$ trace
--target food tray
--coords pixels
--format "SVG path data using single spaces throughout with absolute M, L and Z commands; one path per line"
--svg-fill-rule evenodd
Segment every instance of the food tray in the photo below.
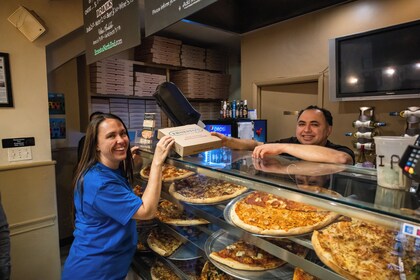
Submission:
M 210 258 L 210 253 L 215 251 L 219 251 L 223 249 L 227 246 L 239 240 L 238 238 L 234 236 L 223 230 L 220 230 L 213 233 L 207 240 L 205 244 L 204 248 L 206 255 L 211 262 L 218 268 L 224 272 L 230 275 L 239 279 L 254 279 L 258 280 L 262 279 L 266 280 L 275 279 L 292 279 L 294 270 L 293 266 L 286 264 L 277 268 L 269 270 L 261 271 L 256 271 L 240 270 L 231 268 L 216 261 Z
M 225 221 L 234 226 L 236 227 L 238 226 L 232 222 L 230 215 L 234 204 L 248 195 L 252 193 L 251 192 L 247 192 L 231 200 L 226 206 L 223 213 Z M 280 238 L 299 237 L 307 236 L 313 233 L 309 233 L 290 235 L 283 235 L 285 236 L 276 235 L 258 234 L 250 232 L 252 235 L 260 237 L 269 238 Z

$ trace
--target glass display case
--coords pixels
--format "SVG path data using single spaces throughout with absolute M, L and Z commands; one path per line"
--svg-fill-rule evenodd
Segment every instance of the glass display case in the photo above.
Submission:
M 404 236 L 416 239 L 413 259 L 414 268 L 419 268 L 419 253 L 417 249 L 420 243 L 420 221 L 419 198 L 417 191 L 418 184 L 414 181 L 412 189 L 405 191 L 388 189 L 378 186 L 376 182 L 376 170 L 351 166 L 301 161 L 294 158 L 276 156 L 263 159 L 253 159 L 250 151 L 239 151 L 222 148 L 179 159 L 176 155 L 169 156 L 165 163 L 210 177 L 245 186 L 251 191 L 255 190 L 270 193 L 291 200 L 334 212 L 342 216 L 361 220 L 391 229 Z M 275 269 L 260 271 L 248 271 L 230 268 L 214 260 L 210 260 L 217 268 L 238 279 L 292 279 L 295 266 L 321 279 L 346 279 L 346 277 L 332 270 L 317 257 L 311 242 L 312 233 L 279 237 L 254 234 L 235 225 L 226 213 L 230 211 L 233 203 L 248 193 L 220 203 L 211 203 L 203 205 L 177 201 L 167 190 L 170 183 L 163 183 L 162 198 L 178 203 L 189 213 L 207 220 L 209 224 L 187 227 L 171 226 L 158 221 L 139 223 L 139 239 L 144 241 L 151 227 L 161 227 L 177 236 L 183 244 L 176 252 L 168 257 L 162 257 L 150 251 L 137 252 L 133 260 L 133 266 L 141 278 L 150 279 L 150 268 L 158 260 L 170 267 L 171 271 L 182 279 L 195 279 L 194 275 L 199 276 L 202 265 L 208 259 L 211 252 L 220 250 L 230 243 L 241 239 L 285 261 L 287 263 Z M 285 238 L 308 249 L 307 254 L 301 255 L 290 252 L 272 241 Z M 142 160 L 137 167 L 138 171 L 148 165 L 153 157 L 153 150 L 142 147 L 140 153 Z M 138 176 L 138 184 L 145 186 L 146 182 Z

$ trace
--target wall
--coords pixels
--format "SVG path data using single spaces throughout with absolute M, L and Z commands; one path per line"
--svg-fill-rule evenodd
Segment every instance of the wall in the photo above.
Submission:
M 9 121 L 0 123 L 0 139 L 26 136 L 34 136 L 36 144 L 32 149 L 33 161 L 51 160 L 51 144 L 49 136 L 46 60 L 45 46 L 83 25 L 82 1 L 54 1 L 42 0 L 24 1 L 2 0 L 0 12 L 0 18 L 2 22 L 0 26 L 0 51 L 9 53 L 14 104 L 14 108 L 0 108 L 0 119 Z M 44 20 L 47 27 L 47 32 L 32 43 L 7 21 L 7 17 L 18 8 L 19 4 L 36 12 Z M 7 153 L 6 149 L 0 149 L 0 165 L 9 164 L 7 160 Z
M 7 156 L 7 149 L 0 148 L 0 191 L 2 195 L 2 202 L 9 220 L 11 231 L 12 269 L 12 279 L 60 279 L 60 269 L 56 204 L 55 193 L 55 168 L 51 153 L 51 143 L 49 133 L 47 71 L 46 62 L 46 46 L 83 25 L 82 1 L 19 0 L 2 0 L 0 11 L 0 52 L 8 53 L 10 57 L 11 76 L 14 104 L 14 108 L 0 108 L 0 139 L 35 136 L 35 146 L 31 147 L 33 159 L 29 161 L 9 163 Z M 47 26 L 47 32 L 32 43 L 11 24 L 6 20 L 17 8 L 22 5 L 30 10 L 34 10 Z
M 252 95 L 252 83 L 258 81 L 264 81 L 284 77 L 297 77 L 321 73 L 328 68 L 328 39 L 415 20 L 420 18 L 420 2 L 416 0 L 360 0 L 316 12 L 293 19 L 244 35 L 241 44 L 241 80 L 242 98 L 252 101 L 250 107 L 256 106 L 256 99 Z M 380 132 L 385 135 L 393 135 L 402 134 L 405 129 L 405 119 L 387 116 L 392 111 L 400 111 L 410 106 L 420 106 L 420 100 L 416 99 L 377 101 L 330 102 L 328 95 L 328 86 L 326 86 L 323 93 L 323 104 L 317 104 L 325 107 L 331 111 L 334 117 L 334 128 L 331 140 L 350 146 L 352 137 L 345 137 L 344 132 L 353 132 L 352 121 L 358 118 L 360 106 L 374 106 L 376 119 L 389 123 Z M 328 77 L 323 81 L 328 85 Z

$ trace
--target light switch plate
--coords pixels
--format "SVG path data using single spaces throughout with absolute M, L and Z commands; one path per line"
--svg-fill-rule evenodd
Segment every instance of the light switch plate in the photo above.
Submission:
M 28 147 L 22 147 L 12 148 L 8 149 L 8 161 L 16 161 L 31 160 L 32 158 L 31 147 L 27 146 Z

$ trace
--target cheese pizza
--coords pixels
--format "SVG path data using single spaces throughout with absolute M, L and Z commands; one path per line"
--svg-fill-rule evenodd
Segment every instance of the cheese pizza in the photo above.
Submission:
M 185 169 L 178 168 L 172 165 L 165 163 L 162 168 L 162 181 L 165 182 L 170 182 L 188 177 L 196 173 L 193 172 Z M 149 178 L 150 172 L 150 165 L 148 165 L 148 166 L 140 170 L 140 176 L 145 179 L 147 180 Z
M 387 228 L 355 219 L 350 219 L 337 222 L 319 231 L 314 231 L 312 238 L 312 242 L 315 252 L 322 262 L 338 273 L 349 279 L 378 280 L 382 279 L 399 280 L 403 273 L 406 279 L 420 279 L 420 274 L 416 274 L 420 266 L 415 256 L 414 238 L 407 236 L 403 236 L 404 242 L 398 241 L 397 232 Z M 399 255 L 404 252 L 402 261 L 399 261 Z M 395 249 L 400 245 L 400 250 Z
M 316 229 L 323 227 L 335 220 L 339 215 L 335 213 L 321 209 L 305 204 L 286 199 L 272 194 L 257 191 L 252 193 L 237 201 L 232 207 L 229 214 L 231 219 L 234 224 L 250 232 L 263 235 L 284 236 L 304 234 L 309 233 Z
M 197 174 L 189 177 L 172 183 L 169 188 L 169 193 L 174 197 L 179 200 L 191 203 L 204 204 L 221 202 L 222 201 L 233 198 L 248 190 L 245 186 L 235 184 L 225 181 L 205 176 L 200 174 Z

